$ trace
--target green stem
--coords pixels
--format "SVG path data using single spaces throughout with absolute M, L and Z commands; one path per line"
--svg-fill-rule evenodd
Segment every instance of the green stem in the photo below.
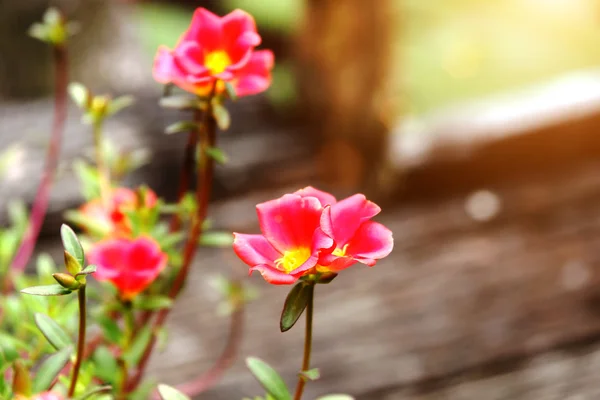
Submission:
M 84 355 L 85 347 L 86 325 L 86 295 L 85 291 L 86 287 L 84 283 L 78 291 L 79 311 L 79 330 L 76 359 L 73 368 L 71 381 L 67 397 L 72 398 L 74 394 L 82 362 Z
M 312 346 L 312 330 L 313 320 L 314 298 L 314 284 L 311 284 L 310 289 L 306 311 L 306 324 L 305 335 L 304 352 L 301 372 L 310 370 L 310 361 Z M 299 377 L 294 397 L 294 400 L 301 400 L 306 380 L 306 378 L 301 374 Z
M 96 163 L 99 176 L 100 195 L 104 205 L 108 207 L 108 197 L 110 194 L 110 172 L 106 165 L 104 158 L 103 145 L 102 121 L 99 121 L 93 124 L 93 133 Z

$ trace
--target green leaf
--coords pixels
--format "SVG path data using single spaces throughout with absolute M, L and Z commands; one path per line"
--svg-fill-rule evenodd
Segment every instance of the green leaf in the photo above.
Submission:
M 133 307 L 137 309 L 153 311 L 162 309 L 169 308 L 173 305 L 173 300 L 167 296 L 155 295 L 151 296 L 138 296 L 134 299 L 133 303 Z
M 214 147 L 210 147 L 206 149 L 205 148 L 205 153 L 212 158 L 217 162 L 220 164 L 226 164 L 228 161 L 228 157 L 221 149 Z
M 203 108 L 200 102 L 196 99 L 192 97 L 186 96 L 170 96 L 161 98 L 159 102 L 160 106 L 166 108 L 182 110 L 189 109 L 199 109 Z
M 111 343 L 118 344 L 121 340 L 123 336 L 122 332 L 119 326 L 115 320 L 105 315 L 101 315 L 100 317 L 96 319 L 101 328 L 105 338 Z
M 82 395 L 76 398 L 76 400 L 86 400 L 92 398 L 97 395 L 106 394 L 111 392 L 112 391 L 112 387 L 108 385 L 104 386 L 100 386 L 89 390 Z
M 277 400 L 291 400 L 291 396 L 285 383 L 278 373 L 269 365 L 260 359 L 253 357 L 249 357 L 245 360 L 247 366 L 258 381 L 267 392 Z
M 85 265 L 84 252 L 82 247 L 74 231 L 67 225 L 63 224 L 61 227 L 61 236 L 64 248 L 68 252 L 75 257 L 81 266 Z
M 58 284 L 54 284 L 52 285 L 34 286 L 26 288 L 21 290 L 21 293 L 39 296 L 61 296 L 70 294 L 72 291 L 65 288 Z
M 344 394 L 330 394 L 318 398 L 317 400 L 354 400 L 354 397 Z
M 158 384 L 158 390 L 162 399 L 163 400 L 190 400 L 190 398 L 176 389 L 170 386 L 164 384 L 160 384 L 159 386 Z
M 40 23 L 35 23 L 29 28 L 28 32 L 29 36 L 30 36 L 41 41 L 47 41 L 49 36 L 48 29 L 46 26 Z
M 110 101 L 106 110 L 107 115 L 113 115 L 126 108 L 132 105 L 135 101 L 134 97 L 130 96 L 121 96 L 117 98 Z
M 37 371 L 33 380 L 33 393 L 39 393 L 48 390 L 53 381 L 70 359 L 72 351 L 72 347 L 67 347 L 55 353 L 50 356 L 42 363 Z
M 49 316 L 39 313 L 35 313 L 34 317 L 36 325 L 51 345 L 58 350 L 61 350 L 68 347 L 72 345 L 71 339 L 65 331 L 53 320 Z
M 203 246 L 212 247 L 231 247 L 233 244 L 233 234 L 230 232 L 221 232 L 214 231 L 203 233 L 199 240 L 199 244 Z
M 136 336 L 132 344 L 129 348 L 124 354 L 123 357 L 129 365 L 134 365 L 138 363 L 142 356 L 144 352 L 147 345 L 152 337 L 152 330 L 150 326 L 144 326 L 139 332 Z
M 184 132 L 188 132 L 198 130 L 199 127 L 197 123 L 192 121 L 180 121 L 175 123 L 174 123 L 166 127 L 165 132 L 166 133 L 168 134 L 172 134 Z
M 300 282 L 294 286 L 286 298 L 282 312 L 280 322 L 280 328 L 281 332 L 285 332 L 292 328 L 299 318 L 308 304 L 309 301 L 313 295 L 314 289 L 314 285 L 303 282 Z
M 95 375 L 103 381 L 112 384 L 117 383 L 121 374 L 118 364 L 114 355 L 106 346 L 99 346 L 94 353 L 93 360 L 96 367 L 95 370 Z
M 318 368 L 314 368 L 309 370 L 300 372 L 300 375 L 304 378 L 312 381 L 316 380 L 320 378 L 320 372 Z
M 62 21 L 61 13 L 60 12 L 57 8 L 53 7 L 49 7 L 46 11 L 43 17 L 43 20 L 45 24 L 51 25 L 55 25 L 61 23 Z
M 68 91 L 72 99 L 81 109 L 86 110 L 89 106 L 91 98 L 91 94 L 87 88 L 83 85 L 77 82 L 69 83 Z
M 75 277 L 88 275 L 91 274 L 95 273 L 97 269 L 97 266 L 93 265 L 89 265 L 75 275 Z
M 215 120 L 219 129 L 224 130 L 228 129 L 230 125 L 231 120 L 230 115 L 228 111 L 222 104 L 215 100 L 212 103 L 212 113 Z
M 237 101 L 238 97 L 236 92 L 235 89 L 230 81 L 224 81 L 225 86 L 227 95 L 232 101 Z

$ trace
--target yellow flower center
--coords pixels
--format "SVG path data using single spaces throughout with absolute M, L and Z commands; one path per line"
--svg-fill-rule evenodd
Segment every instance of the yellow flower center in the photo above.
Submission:
M 348 245 L 347 243 L 342 249 L 336 248 L 333 252 L 332 254 L 339 257 L 344 257 L 346 254 L 347 249 Z
M 222 73 L 231 64 L 231 60 L 229 56 L 224 50 L 218 50 L 205 54 L 205 65 L 213 75 Z
M 277 268 L 286 273 L 289 273 L 303 264 L 310 256 L 310 248 L 299 248 L 292 251 L 285 251 L 283 257 L 282 257 L 275 261 Z

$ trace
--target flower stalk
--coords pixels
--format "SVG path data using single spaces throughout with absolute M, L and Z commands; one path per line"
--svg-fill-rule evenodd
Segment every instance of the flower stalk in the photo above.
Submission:
M 41 181 L 38 187 L 31 213 L 28 226 L 13 261 L 12 266 L 13 271 L 23 271 L 30 259 L 47 211 L 51 189 L 56 169 L 58 164 L 64 128 L 67 112 L 68 62 L 67 50 L 65 44 L 54 44 L 53 49 L 53 56 L 55 68 L 55 86 L 53 123 L 50 140 L 46 155 L 45 165 Z
M 312 347 L 312 335 L 314 303 L 314 283 L 310 283 L 309 289 L 308 300 L 306 310 L 306 316 L 305 337 L 303 358 L 301 372 L 310 370 L 310 362 Z M 306 378 L 300 373 L 298 380 L 294 396 L 294 400 L 301 400 L 306 382 Z
M 200 156 L 198 161 L 197 170 L 196 192 L 195 196 L 196 202 L 196 214 L 193 219 L 189 234 L 183 250 L 183 263 L 167 295 L 174 300 L 180 292 L 187 278 L 202 232 L 202 225 L 207 215 L 213 177 L 214 165 L 214 160 L 208 153 L 209 149 L 215 147 L 217 125 L 213 115 L 212 100 L 215 96 L 218 81 L 216 79 L 212 86 L 211 93 L 207 101 L 207 107 L 204 113 L 196 112 L 195 117 L 199 125 L 199 140 L 197 144 Z M 127 392 L 134 390 L 139 384 L 149 361 L 153 349 L 157 340 L 157 333 L 165 322 L 171 309 L 167 308 L 159 312 L 153 324 L 153 334 L 147 345 L 133 376 L 129 381 L 127 387 Z M 202 117 L 201 121 L 197 120 Z
M 79 314 L 79 329 L 78 338 L 76 359 L 73 367 L 71 380 L 68 392 L 68 397 L 72 398 L 74 395 L 79 374 L 85 351 L 86 323 L 86 286 L 84 282 L 78 290 Z

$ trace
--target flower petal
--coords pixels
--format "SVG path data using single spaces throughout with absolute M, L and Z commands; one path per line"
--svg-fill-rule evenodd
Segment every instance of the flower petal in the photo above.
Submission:
M 173 55 L 170 49 L 164 46 L 160 46 L 158 50 L 154 60 L 153 71 L 153 75 L 154 79 L 160 83 L 165 84 L 170 83 L 174 77 L 179 76 L 184 76 L 183 72 L 179 68 L 175 63 Z
M 275 268 L 268 265 L 257 265 L 250 268 L 250 274 L 254 271 L 258 271 L 268 283 L 279 285 L 292 284 L 298 280 L 298 277 L 293 275 L 287 274 Z
M 336 204 L 337 201 L 335 197 L 329 193 L 319 190 L 311 186 L 308 186 L 295 192 L 294 194 L 297 194 L 303 197 L 316 197 L 321 202 L 322 206 L 331 205 Z
M 251 15 L 239 9 L 236 9 L 222 18 L 222 34 L 223 46 L 232 61 L 233 69 L 237 69 L 241 67 L 248 61 L 252 49 L 260 44 L 262 38 L 257 34 L 256 25 L 254 19 Z
M 263 235 L 257 235 L 234 233 L 234 240 L 233 247 L 234 251 L 239 258 L 249 266 L 264 265 L 274 266 L 276 260 L 280 258 L 282 254 L 275 250 Z
M 216 15 L 204 8 L 198 8 L 194 13 L 192 20 L 189 27 L 180 40 L 180 43 L 184 41 L 192 41 L 197 42 L 208 51 L 213 51 L 221 48 L 222 40 L 222 19 Z
M 363 223 L 379 213 L 382 210 L 376 204 L 367 200 L 363 194 L 357 194 L 340 201 L 330 207 L 326 207 L 321 220 L 322 229 L 336 241 L 338 248 L 345 246 L 354 235 Z
M 361 225 L 361 226 L 350 241 L 345 253 L 360 262 L 370 266 L 375 265 L 376 260 L 383 258 L 390 254 L 393 248 L 393 239 L 392 232 L 382 224 L 373 221 L 369 221 Z
M 198 76 L 199 75 L 208 74 L 208 70 L 204 64 L 204 51 L 198 42 L 185 41 L 178 45 L 174 52 L 175 61 L 186 74 Z
M 256 94 L 267 90 L 271 83 L 272 78 L 271 73 L 274 63 L 274 55 L 269 49 L 253 52 L 247 64 L 235 72 L 234 85 L 236 93 L 239 97 Z
M 314 232 L 319 226 L 320 215 L 323 209 L 318 199 L 311 197 L 304 198 L 298 195 L 291 194 L 287 194 L 280 198 L 256 205 L 261 230 L 266 238 L 272 245 L 276 249 L 282 253 L 288 250 L 294 250 L 301 247 L 312 248 L 312 241 Z

